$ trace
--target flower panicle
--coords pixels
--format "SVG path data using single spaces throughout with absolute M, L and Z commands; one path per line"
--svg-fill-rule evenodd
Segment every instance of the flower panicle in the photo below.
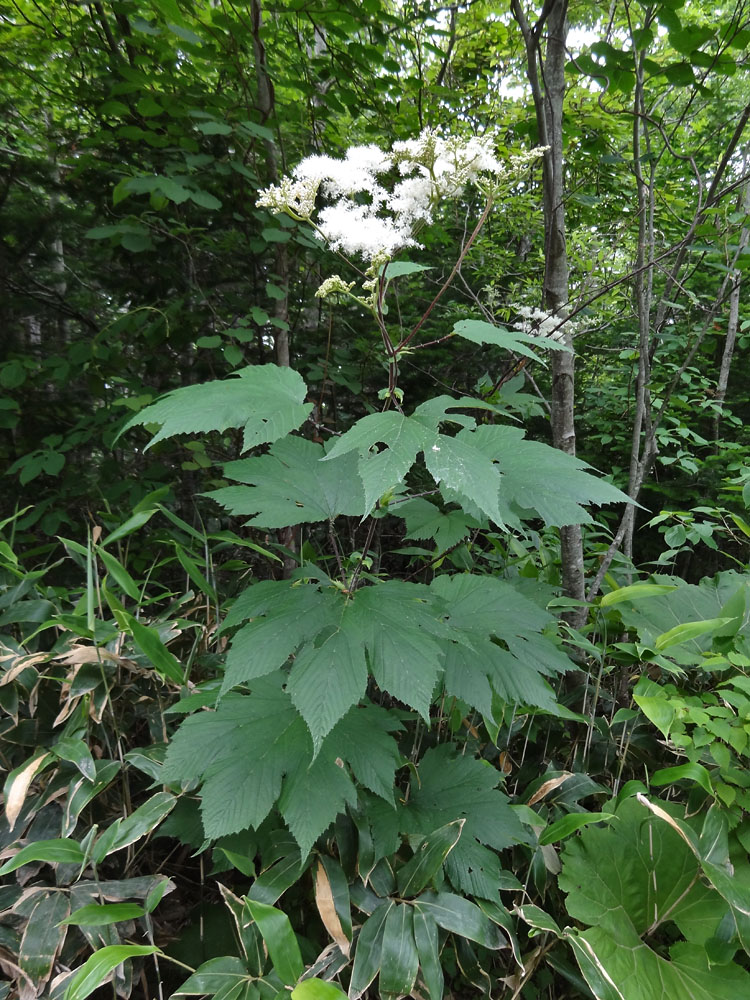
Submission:
M 389 153 L 373 144 L 349 147 L 342 159 L 321 155 L 306 157 L 294 170 L 292 175 L 261 191 L 256 204 L 313 224 L 316 236 L 344 254 L 357 255 L 371 262 L 380 257 L 391 259 L 398 250 L 419 246 L 413 235 L 422 226 L 431 222 L 435 208 L 442 200 L 458 196 L 468 184 L 496 183 L 522 169 L 545 152 L 547 147 L 538 147 L 501 162 L 496 155 L 494 135 L 463 137 L 444 133 L 437 129 L 426 128 L 414 139 L 394 143 Z M 314 224 L 312 218 L 319 192 L 330 202 L 319 211 Z M 383 177 L 395 172 L 399 178 L 389 190 Z

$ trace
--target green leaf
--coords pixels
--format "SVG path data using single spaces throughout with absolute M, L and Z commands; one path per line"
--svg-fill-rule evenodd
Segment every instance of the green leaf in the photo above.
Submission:
M 449 633 L 439 620 L 439 610 L 433 606 L 432 596 L 427 588 L 398 581 L 388 581 L 361 589 L 349 603 L 346 613 L 355 631 L 362 635 L 367 646 L 371 670 L 379 686 L 396 698 L 418 711 L 427 720 L 442 661 L 442 649 L 436 639 Z
M 82 740 L 69 737 L 64 737 L 51 747 L 52 752 L 61 759 L 72 762 L 86 779 L 93 781 L 96 776 L 96 768 L 94 760 L 88 747 Z
M 234 624 L 238 617 L 252 617 L 252 621 L 239 630 L 235 636 L 228 654 L 222 694 L 241 683 L 266 675 L 280 668 L 299 647 L 326 629 L 331 630 L 339 623 L 344 606 L 344 599 L 337 593 L 322 591 L 315 585 L 296 586 L 282 581 L 268 586 L 264 583 L 248 588 L 236 604 L 226 622 Z M 274 600 L 267 600 L 272 593 Z
M 38 861 L 50 863 L 71 864 L 80 864 L 84 862 L 85 856 L 78 843 L 69 839 L 60 839 L 34 842 L 22 848 L 0 867 L 0 876 L 11 873 L 25 864 Z
M 300 847 L 301 856 L 306 857 L 316 840 L 347 806 L 354 808 L 358 794 L 343 764 L 344 757 L 334 756 L 327 741 L 324 748 L 309 767 L 307 761 L 286 777 L 278 804 L 285 821 Z M 346 755 L 346 748 L 341 747 L 342 752 Z
M 97 546 L 96 549 L 97 556 L 102 559 L 108 573 L 113 577 L 124 593 L 136 602 L 140 601 L 141 595 L 140 589 L 123 565 L 110 553 L 104 550 L 101 546 Z
M 339 515 L 362 516 L 365 508 L 364 492 L 357 475 L 357 457 L 351 452 L 329 462 L 321 462 L 325 452 L 322 446 L 298 437 L 288 437 L 274 444 L 266 455 L 228 463 L 224 468 L 225 477 L 247 485 L 226 487 L 206 494 L 234 514 L 240 516 L 253 515 L 247 524 L 269 528 L 279 528 L 298 524 L 332 520 Z
M 306 866 L 302 862 L 299 851 L 295 848 L 291 853 L 281 858 L 263 871 L 254 881 L 247 894 L 248 898 L 254 899 L 271 905 L 276 902 L 287 889 L 298 882 L 300 877 Z
M 727 999 L 745 994 L 750 987 L 750 975 L 732 962 L 712 970 L 704 945 L 717 932 L 724 914 L 710 903 L 717 895 L 700 882 L 698 861 L 694 853 L 699 840 L 678 817 L 666 812 L 666 803 L 655 808 L 670 822 L 652 814 L 638 801 L 629 797 L 617 807 L 615 824 L 606 829 L 589 829 L 568 842 L 563 853 L 563 869 L 558 882 L 567 896 L 567 910 L 571 917 L 591 926 L 587 931 L 567 933 L 583 973 L 596 993 L 601 984 L 628 984 L 628 994 L 600 992 L 596 995 L 658 1000 L 666 996 L 685 996 L 694 1000 Z M 652 948 L 649 940 L 661 923 L 672 922 L 686 939 L 670 946 L 668 957 Z
M 413 923 L 414 911 L 409 904 L 396 904 L 388 913 L 385 923 L 382 942 L 379 988 L 381 995 L 409 996 L 412 992 L 419 967 L 419 959 L 413 931 Z
M 292 991 L 291 994 L 292 1000 L 344 1000 L 346 994 L 337 986 L 332 983 L 316 978 L 302 980 Z
M 469 535 L 471 531 L 480 526 L 478 521 L 460 509 L 443 512 L 435 505 L 421 498 L 416 498 L 393 507 L 392 511 L 396 516 L 405 518 L 407 538 L 422 539 L 434 539 L 436 546 L 436 555 L 454 547 Z
M 601 597 L 600 607 L 606 607 L 626 601 L 660 596 L 678 589 L 674 585 L 640 583 L 619 588 Z
M 572 353 L 568 346 L 552 338 L 532 335 L 495 326 L 484 321 L 467 319 L 459 321 L 454 324 L 454 333 L 463 338 L 477 344 L 491 344 L 516 353 L 534 360 L 539 361 L 539 357 L 526 345 L 533 344 L 541 348 L 566 351 Z
M 362 698 L 365 692 L 368 673 L 363 640 L 355 631 L 347 629 L 345 618 L 341 628 L 318 645 L 309 644 L 302 648 L 296 657 L 290 673 L 287 688 L 293 702 L 307 724 L 311 734 L 316 756 L 323 739 L 350 708 Z
M 277 674 L 254 683 L 252 696 L 232 695 L 225 698 L 215 712 L 201 712 L 185 720 L 171 741 L 165 758 L 163 778 L 166 782 L 201 779 L 203 783 L 201 811 L 207 836 L 213 838 L 260 825 L 278 798 L 284 774 L 300 769 L 304 771 L 312 758 L 312 747 L 306 726 L 281 688 L 281 676 Z
M 500 492 L 501 511 L 505 517 L 506 505 L 510 505 L 506 519 L 513 517 L 513 510 L 534 511 L 549 525 L 556 526 L 578 523 L 591 523 L 591 517 L 582 505 L 632 502 L 626 495 L 606 481 L 596 478 L 587 471 L 591 468 L 584 462 L 546 444 L 523 440 L 523 430 L 506 426 L 482 425 L 473 432 L 462 431 L 456 438 L 462 440 L 469 433 L 467 440 L 493 460 L 502 476 Z
M 438 827 L 463 819 L 462 835 L 448 855 L 446 861 L 446 871 L 457 888 L 480 895 L 495 896 L 500 874 L 500 864 L 495 852 L 516 843 L 528 842 L 528 837 L 512 809 L 506 796 L 496 788 L 502 775 L 485 762 L 460 753 L 457 747 L 444 744 L 427 751 L 419 765 L 417 776 L 411 785 L 408 803 L 401 807 L 400 827 L 403 832 L 428 836 Z
M 715 794 L 709 774 L 705 767 L 697 763 L 692 762 L 682 765 L 661 769 L 653 773 L 649 782 L 656 787 L 674 783 L 681 780 L 688 780 L 698 783 L 711 797 Z
M 543 846 L 563 840 L 584 827 L 592 823 L 609 822 L 614 818 L 612 814 L 596 813 L 568 813 L 547 827 L 539 837 L 539 845 Z
M 430 266 L 407 261 L 392 261 L 387 264 L 383 273 L 386 278 L 390 279 L 424 271 L 431 269 Z
M 654 639 L 653 646 L 654 650 L 662 650 L 694 639 L 707 633 L 713 632 L 732 621 L 730 618 L 715 618 L 706 620 L 683 623 L 672 628 L 658 636 Z
M 169 650 L 164 646 L 156 629 L 143 625 L 127 612 L 121 611 L 120 615 L 126 628 L 130 631 L 136 644 L 162 677 L 181 685 L 184 681 L 184 671 L 179 662 Z
M 358 470 L 364 487 L 366 515 L 371 512 L 379 498 L 389 490 L 400 484 L 414 463 L 417 455 L 425 446 L 432 443 L 434 435 L 419 421 L 393 411 L 371 414 L 357 421 L 352 428 L 336 441 L 323 461 L 329 461 L 353 451 L 359 452 Z M 379 453 L 376 448 L 381 443 L 384 447 Z
M 439 871 L 448 855 L 458 842 L 465 822 L 463 818 L 445 825 L 426 837 L 418 847 L 412 859 L 398 872 L 397 880 L 400 896 L 416 896 Z
M 67 987 L 64 1000 L 83 1000 L 102 984 L 106 982 L 111 972 L 119 965 L 130 958 L 157 954 L 161 954 L 160 949 L 154 946 L 118 945 L 111 945 L 103 948 L 92 954 L 82 967 L 77 970 Z
M 199 189 L 190 190 L 190 198 L 194 203 L 203 208 L 210 210 L 219 210 L 222 206 L 222 202 L 214 196 L 207 192 Z
M 65 937 L 64 919 L 70 911 L 70 900 L 64 892 L 41 892 L 28 917 L 18 952 L 18 965 L 27 978 L 38 990 L 45 984 L 51 975 L 56 957 Z
M 500 527 L 504 527 L 503 518 L 498 505 L 501 482 L 500 472 L 492 459 L 474 446 L 473 441 L 474 430 L 466 429 L 454 438 L 440 434 L 436 435 L 434 443 L 424 451 L 425 464 L 438 485 L 457 491 Z
M 98 904 L 94 903 L 78 908 L 61 922 L 66 925 L 70 924 L 78 926 L 106 926 L 120 921 L 131 920 L 145 915 L 146 911 L 138 904 L 128 903 Z
M 231 134 L 232 130 L 231 126 L 223 122 L 219 122 L 214 120 L 203 121 L 196 123 L 196 128 L 206 135 L 226 135 Z
M 244 964 L 240 959 L 232 956 L 224 956 L 211 959 L 199 966 L 197 970 L 173 993 L 171 997 L 202 995 L 215 995 L 221 992 L 226 996 L 231 989 L 246 982 L 250 979 Z
M 440 955 L 439 933 L 437 925 L 429 914 L 415 908 L 413 918 L 413 931 L 421 972 L 430 1000 L 442 1000 L 444 989 L 444 978 Z
M 117 821 L 109 829 L 117 828 L 117 833 L 110 843 L 108 838 L 104 842 L 107 846 L 106 854 L 100 853 L 98 840 L 95 846 L 94 855 L 99 864 L 105 857 L 134 843 L 153 831 L 175 806 L 177 798 L 168 792 L 158 792 L 145 802 L 122 821 Z M 106 837 L 107 830 L 101 837 Z
M 451 644 L 445 643 L 445 685 L 448 692 L 467 701 L 488 715 L 492 707 L 480 700 L 487 695 L 487 683 L 507 702 L 538 706 L 550 711 L 555 711 L 555 695 L 541 675 L 554 676 L 570 668 L 570 661 L 558 646 L 542 632 L 555 622 L 551 615 L 520 593 L 509 583 L 494 578 L 461 574 L 453 577 L 439 576 L 432 583 L 431 590 L 443 600 L 451 631 Z M 494 642 L 495 638 L 502 641 L 503 647 Z
M 497 926 L 488 919 L 476 905 L 465 899 L 452 893 L 443 892 L 437 893 L 425 892 L 413 903 L 415 910 L 431 917 L 437 925 L 448 931 L 473 941 L 489 949 L 498 949 L 506 945 L 506 939 Z
M 148 447 L 175 434 L 223 431 L 231 427 L 244 427 L 244 451 L 259 444 L 272 443 L 298 428 L 308 416 L 313 403 L 305 403 L 306 387 L 300 375 L 291 368 L 264 365 L 245 368 L 235 373 L 227 380 L 187 386 L 173 391 L 139 412 L 126 423 L 120 434 L 134 426 L 153 423 L 162 425 Z
M 563 935 L 556 921 L 548 914 L 539 907 L 535 905 L 524 905 L 516 908 L 514 912 L 519 915 L 523 921 L 536 930 L 554 934 L 559 937 Z
M 294 985 L 305 971 L 296 937 L 286 914 L 274 907 L 256 900 L 247 899 L 247 906 L 253 918 L 257 923 L 262 935 L 275 971 L 285 984 Z
M 350 1000 L 358 1000 L 371 984 L 380 970 L 384 930 L 387 918 L 396 905 L 394 901 L 389 899 L 378 906 L 363 924 L 358 937 L 354 963 L 350 982 L 349 993 Z

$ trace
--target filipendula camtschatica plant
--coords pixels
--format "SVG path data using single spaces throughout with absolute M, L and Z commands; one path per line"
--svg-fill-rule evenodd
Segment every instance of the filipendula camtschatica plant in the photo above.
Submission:
M 172 736 L 160 778 L 169 786 L 198 788 L 204 835 L 214 841 L 246 831 L 265 869 L 264 844 L 292 833 L 291 860 L 300 873 L 318 850 L 326 876 L 316 875 L 316 901 L 327 879 L 337 916 L 324 923 L 339 947 L 340 962 L 328 969 L 357 999 L 379 974 L 381 995 L 411 995 L 418 974 L 431 1000 L 440 1000 L 444 986 L 440 954 L 448 937 L 494 954 L 505 944 L 510 918 L 498 904 L 502 867 L 499 851 L 530 838 L 499 787 L 503 773 L 469 751 L 467 740 L 481 728 L 488 747 L 518 711 L 559 712 L 551 682 L 571 664 L 555 636 L 555 618 L 506 581 L 477 574 L 426 574 L 424 583 L 370 571 L 371 545 L 380 517 L 404 518 L 406 532 L 424 538 L 463 538 L 475 531 L 520 529 L 530 517 L 554 526 L 591 520 L 583 504 L 624 501 L 624 494 L 589 473 L 583 463 L 540 442 L 526 441 L 521 427 L 478 422 L 470 413 L 495 409 L 485 401 L 441 395 L 407 413 L 398 383 L 399 358 L 419 346 L 434 307 L 451 283 L 502 189 L 543 151 L 537 149 L 501 164 L 489 135 L 465 139 L 431 130 L 386 152 L 373 145 L 350 148 L 342 159 L 310 156 L 278 184 L 259 193 L 258 204 L 309 224 L 317 235 L 352 265 L 355 281 L 331 274 L 316 292 L 320 297 L 351 297 L 371 312 L 380 333 L 389 375 L 381 406 L 325 445 L 310 439 L 308 389 L 298 372 L 274 365 L 248 366 L 226 380 L 178 389 L 144 410 L 128 423 L 161 425 L 154 442 L 173 434 L 242 428 L 244 457 L 225 466 L 225 477 L 235 483 L 207 494 L 246 525 L 269 530 L 323 525 L 330 547 L 315 565 L 303 563 L 288 578 L 255 581 L 235 600 L 221 628 L 233 632 L 220 688 Z M 390 281 L 424 268 L 395 256 L 414 248 L 445 200 L 459 196 L 469 183 L 484 192 L 486 204 L 449 275 L 417 323 L 407 332 L 388 329 L 385 303 Z M 262 876 L 248 894 L 251 934 L 264 938 L 270 958 L 258 960 L 271 965 L 282 951 L 271 925 L 281 927 L 295 960 L 275 972 L 291 987 L 304 972 L 289 921 L 270 905 Z M 567 350 L 554 336 L 507 329 L 467 316 L 437 340 L 457 336 L 536 358 L 531 346 Z M 430 501 L 410 491 L 409 473 L 421 457 L 420 482 L 431 476 Z

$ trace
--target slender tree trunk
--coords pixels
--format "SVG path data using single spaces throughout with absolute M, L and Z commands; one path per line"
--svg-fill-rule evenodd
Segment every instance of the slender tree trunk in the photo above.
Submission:
M 718 455 L 720 448 L 720 426 L 723 406 L 727 391 L 732 359 L 734 352 L 738 327 L 741 285 L 741 272 L 736 270 L 732 274 L 733 282 L 729 302 L 729 315 L 717 386 L 715 401 L 716 405 L 712 420 L 712 440 L 714 454 Z M 746 214 L 750 212 L 750 181 L 745 186 L 741 201 L 741 208 Z M 750 227 L 742 226 L 739 243 L 739 251 L 742 252 L 750 240 Z M 746 154 L 743 165 L 743 174 L 747 168 L 748 157 Z
M 274 316 L 278 325 L 274 326 L 275 358 L 278 366 L 291 367 L 288 331 L 289 327 L 288 290 L 289 271 L 287 250 L 285 244 L 275 244 L 275 271 L 280 286 L 283 290 L 283 296 L 274 300 Z M 252 37 L 256 72 L 258 107 L 264 123 L 271 119 L 275 110 L 275 97 L 273 84 L 268 68 L 265 49 L 261 35 L 263 16 L 261 0 L 251 0 Z M 279 173 L 276 145 L 271 141 L 265 141 L 268 180 L 273 184 L 278 183 Z M 279 530 L 279 542 L 293 554 L 297 548 L 293 527 Z M 298 562 L 292 555 L 284 555 L 283 560 L 283 576 L 288 579 Z
M 264 123 L 271 119 L 275 110 L 275 97 L 272 79 L 269 73 L 265 49 L 261 35 L 263 12 L 260 0 L 251 0 L 252 37 L 256 72 L 258 107 Z M 276 363 L 283 367 L 290 367 L 290 359 L 288 329 L 289 312 L 288 307 L 288 258 L 286 246 L 282 244 L 275 244 L 275 271 L 284 294 L 282 298 L 274 300 L 274 317 L 280 325 L 274 327 L 274 339 Z M 277 183 L 279 175 L 276 145 L 271 141 L 265 141 L 267 174 L 271 184 Z
M 543 161 L 545 244 L 544 305 L 549 312 L 564 319 L 567 314 L 569 295 L 569 272 L 566 239 L 562 118 L 564 98 L 568 0 L 546 0 L 540 18 L 533 27 L 529 23 L 519 0 L 512 0 L 512 12 L 523 34 L 527 56 L 527 76 L 532 92 L 540 144 L 549 146 Z M 574 414 L 575 370 L 573 353 L 554 351 L 551 360 L 552 385 L 551 404 L 552 443 L 567 454 L 575 455 L 576 443 Z M 581 525 L 569 525 L 561 528 L 561 554 L 563 587 L 567 595 L 578 600 L 584 600 L 584 573 Z M 539 41 L 546 26 L 546 45 L 543 57 Z M 572 348 L 570 333 L 566 333 L 565 343 Z

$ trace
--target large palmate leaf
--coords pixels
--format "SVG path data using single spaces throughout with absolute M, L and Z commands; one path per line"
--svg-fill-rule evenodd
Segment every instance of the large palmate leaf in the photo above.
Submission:
M 406 520 L 406 537 L 416 539 L 434 539 L 436 546 L 436 555 L 457 546 L 471 531 L 479 526 L 479 522 L 460 509 L 443 512 L 434 504 L 420 498 L 414 498 L 394 508 L 394 513 Z
M 509 504 L 519 511 L 535 511 L 548 525 L 555 526 L 578 523 L 590 523 L 592 519 L 582 505 L 632 502 L 626 495 L 606 481 L 595 477 L 586 463 L 544 443 L 524 440 L 522 429 L 497 425 L 482 425 L 472 432 L 462 431 L 457 435 L 457 440 L 464 440 L 493 460 L 502 476 L 501 505 Z
M 493 460 L 474 446 L 474 429 L 464 429 L 455 437 L 437 434 L 433 444 L 424 451 L 425 464 L 438 485 L 456 491 L 467 497 L 480 511 L 499 526 L 505 527 L 499 505 L 500 485 L 500 473 Z
M 750 655 L 750 584 L 746 576 L 734 571 L 726 571 L 713 578 L 705 578 L 698 584 L 689 584 L 677 577 L 655 577 L 656 585 L 674 587 L 667 593 L 649 592 L 633 593 L 629 599 L 618 603 L 617 610 L 626 626 L 638 632 L 641 643 L 657 649 L 664 648 L 670 657 L 686 665 L 694 663 L 713 646 L 720 649 L 729 644 L 736 650 Z M 704 628 L 681 630 L 681 626 L 712 622 Z M 720 624 L 721 619 L 727 619 L 724 625 Z
M 345 761 L 361 784 L 391 802 L 395 769 L 400 762 L 397 744 L 390 734 L 400 725 L 387 711 L 371 705 L 349 710 L 322 742 L 316 757 L 308 728 L 283 687 L 284 676 L 278 672 L 255 682 L 250 695 L 229 694 L 215 711 L 200 712 L 184 721 L 169 746 L 162 772 L 164 782 L 202 782 L 201 812 L 207 837 L 215 838 L 259 825 L 276 803 L 305 856 L 316 839 L 348 804 L 353 805 L 357 797 Z
M 427 587 L 396 581 L 387 582 L 359 590 L 346 611 L 366 643 L 372 673 L 380 687 L 404 703 L 420 712 L 426 720 L 429 716 L 429 708 L 442 665 L 443 649 L 437 640 L 450 637 L 450 629 L 441 621 L 443 606 Z
M 281 528 L 297 524 L 331 520 L 340 515 L 363 516 L 365 503 L 363 489 L 357 473 L 357 456 L 353 453 L 347 453 L 329 462 L 320 461 L 325 454 L 322 446 L 295 436 L 289 436 L 274 444 L 268 454 L 232 462 L 224 466 L 224 475 L 245 485 L 226 487 L 206 494 L 237 516 L 255 515 L 246 523 L 267 528 Z
M 615 821 L 605 829 L 587 828 L 578 838 L 567 841 L 559 883 L 567 895 L 567 911 L 590 929 L 567 934 L 583 973 L 596 996 L 608 1000 L 659 1000 L 666 996 L 702 1000 L 750 995 L 750 975 L 732 961 L 712 966 L 705 946 L 718 932 L 728 908 L 720 896 L 700 881 L 699 862 L 684 839 L 667 823 L 661 821 L 636 800 L 627 799 L 618 807 Z M 685 940 L 675 942 L 667 924 L 675 924 Z
M 216 711 L 198 713 L 184 721 L 170 743 L 161 775 L 165 782 L 182 782 L 199 779 L 203 782 L 202 815 L 206 835 L 213 838 L 261 824 L 278 798 L 284 774 L 306 767 L 312 759 L 312 747 L 306 726 L 282 688 L 282 677 L 279 673 L 255 682 L 251 696 L 231 694 L 224 699 Z
M 542 675 L 554 676 L 571 668 L 568 657 L 543 630 L 553 625 L 553 617 L 503 580 L 467 575 L 439 576 L 432 582 L 431 589 L 442 598 L 448 610 L 453 642 L 445 645 L 445 667 L 444 682 L 447 692 L 467 702 L 487 716 L 491 716 L 492 690 L 506 702 L 531 705 L 554 711 L 556 697 Z
M 152 439 L 150 445 L 176 434 L 221 431 L 235 427 L 244 428 L 243 449 L 247 450 L 257 445 L 276 441 L 297 428 L 306 420 L 312 408 L 312 403 L 305 403 L 306 387 L 300 375 L 292 369 L 270 365 L 244 367 L 228 379 L 183 387 L 171 392 L 139 412 L 126 423 L 123 432 L 136 425 L 161 424 L 161 428 Z
M 433 442 L 435 434 L 421 422 L 393 411 L 368 415 L 361 419 L 335 443 L 323 461 L 329 461 L 352 452 L 359 453 L 358 468 L 365 494 L 365 513 L 369 513 L 374 507 L 379 497 L 395 486 L 401 483 L 415 461 L 417 454 Z M 377 450 L 377 445 L 383 445 L 382 451 Z
M 527 840 L 527 835 L 510 806 L 507 796 L 497 789 L 503 776 L 488 763 L 459 753 L 457 747 L 444 744 L 426 752 L 418 767 L 418 780 L 413 781 L 407 805 L 401 806 L 399 824 L 403 833 L 435 836 L 434 831 L 456 821 L 463 821 L 461 835 L 447 856 L 446 870 L 454 886 L 464 892 L 497 900 L 502 868 L 496 851 Z
M 344 609 L 344 602 L 339 593 L 330 589 L 320 589 L 316 584 L 294 585 L 285 581 L 270 583 L 265 581 L 249 588 L 240 597 L 232 610 L 232 624 L 243 617 L 252 619 L 234 635 L 227 659 L 227 663 L 222 692 L 252 679 L 266 675 L 280 668 L 302 644 L 312 639 L 323 630 L 335 628 L 340 620 Z

